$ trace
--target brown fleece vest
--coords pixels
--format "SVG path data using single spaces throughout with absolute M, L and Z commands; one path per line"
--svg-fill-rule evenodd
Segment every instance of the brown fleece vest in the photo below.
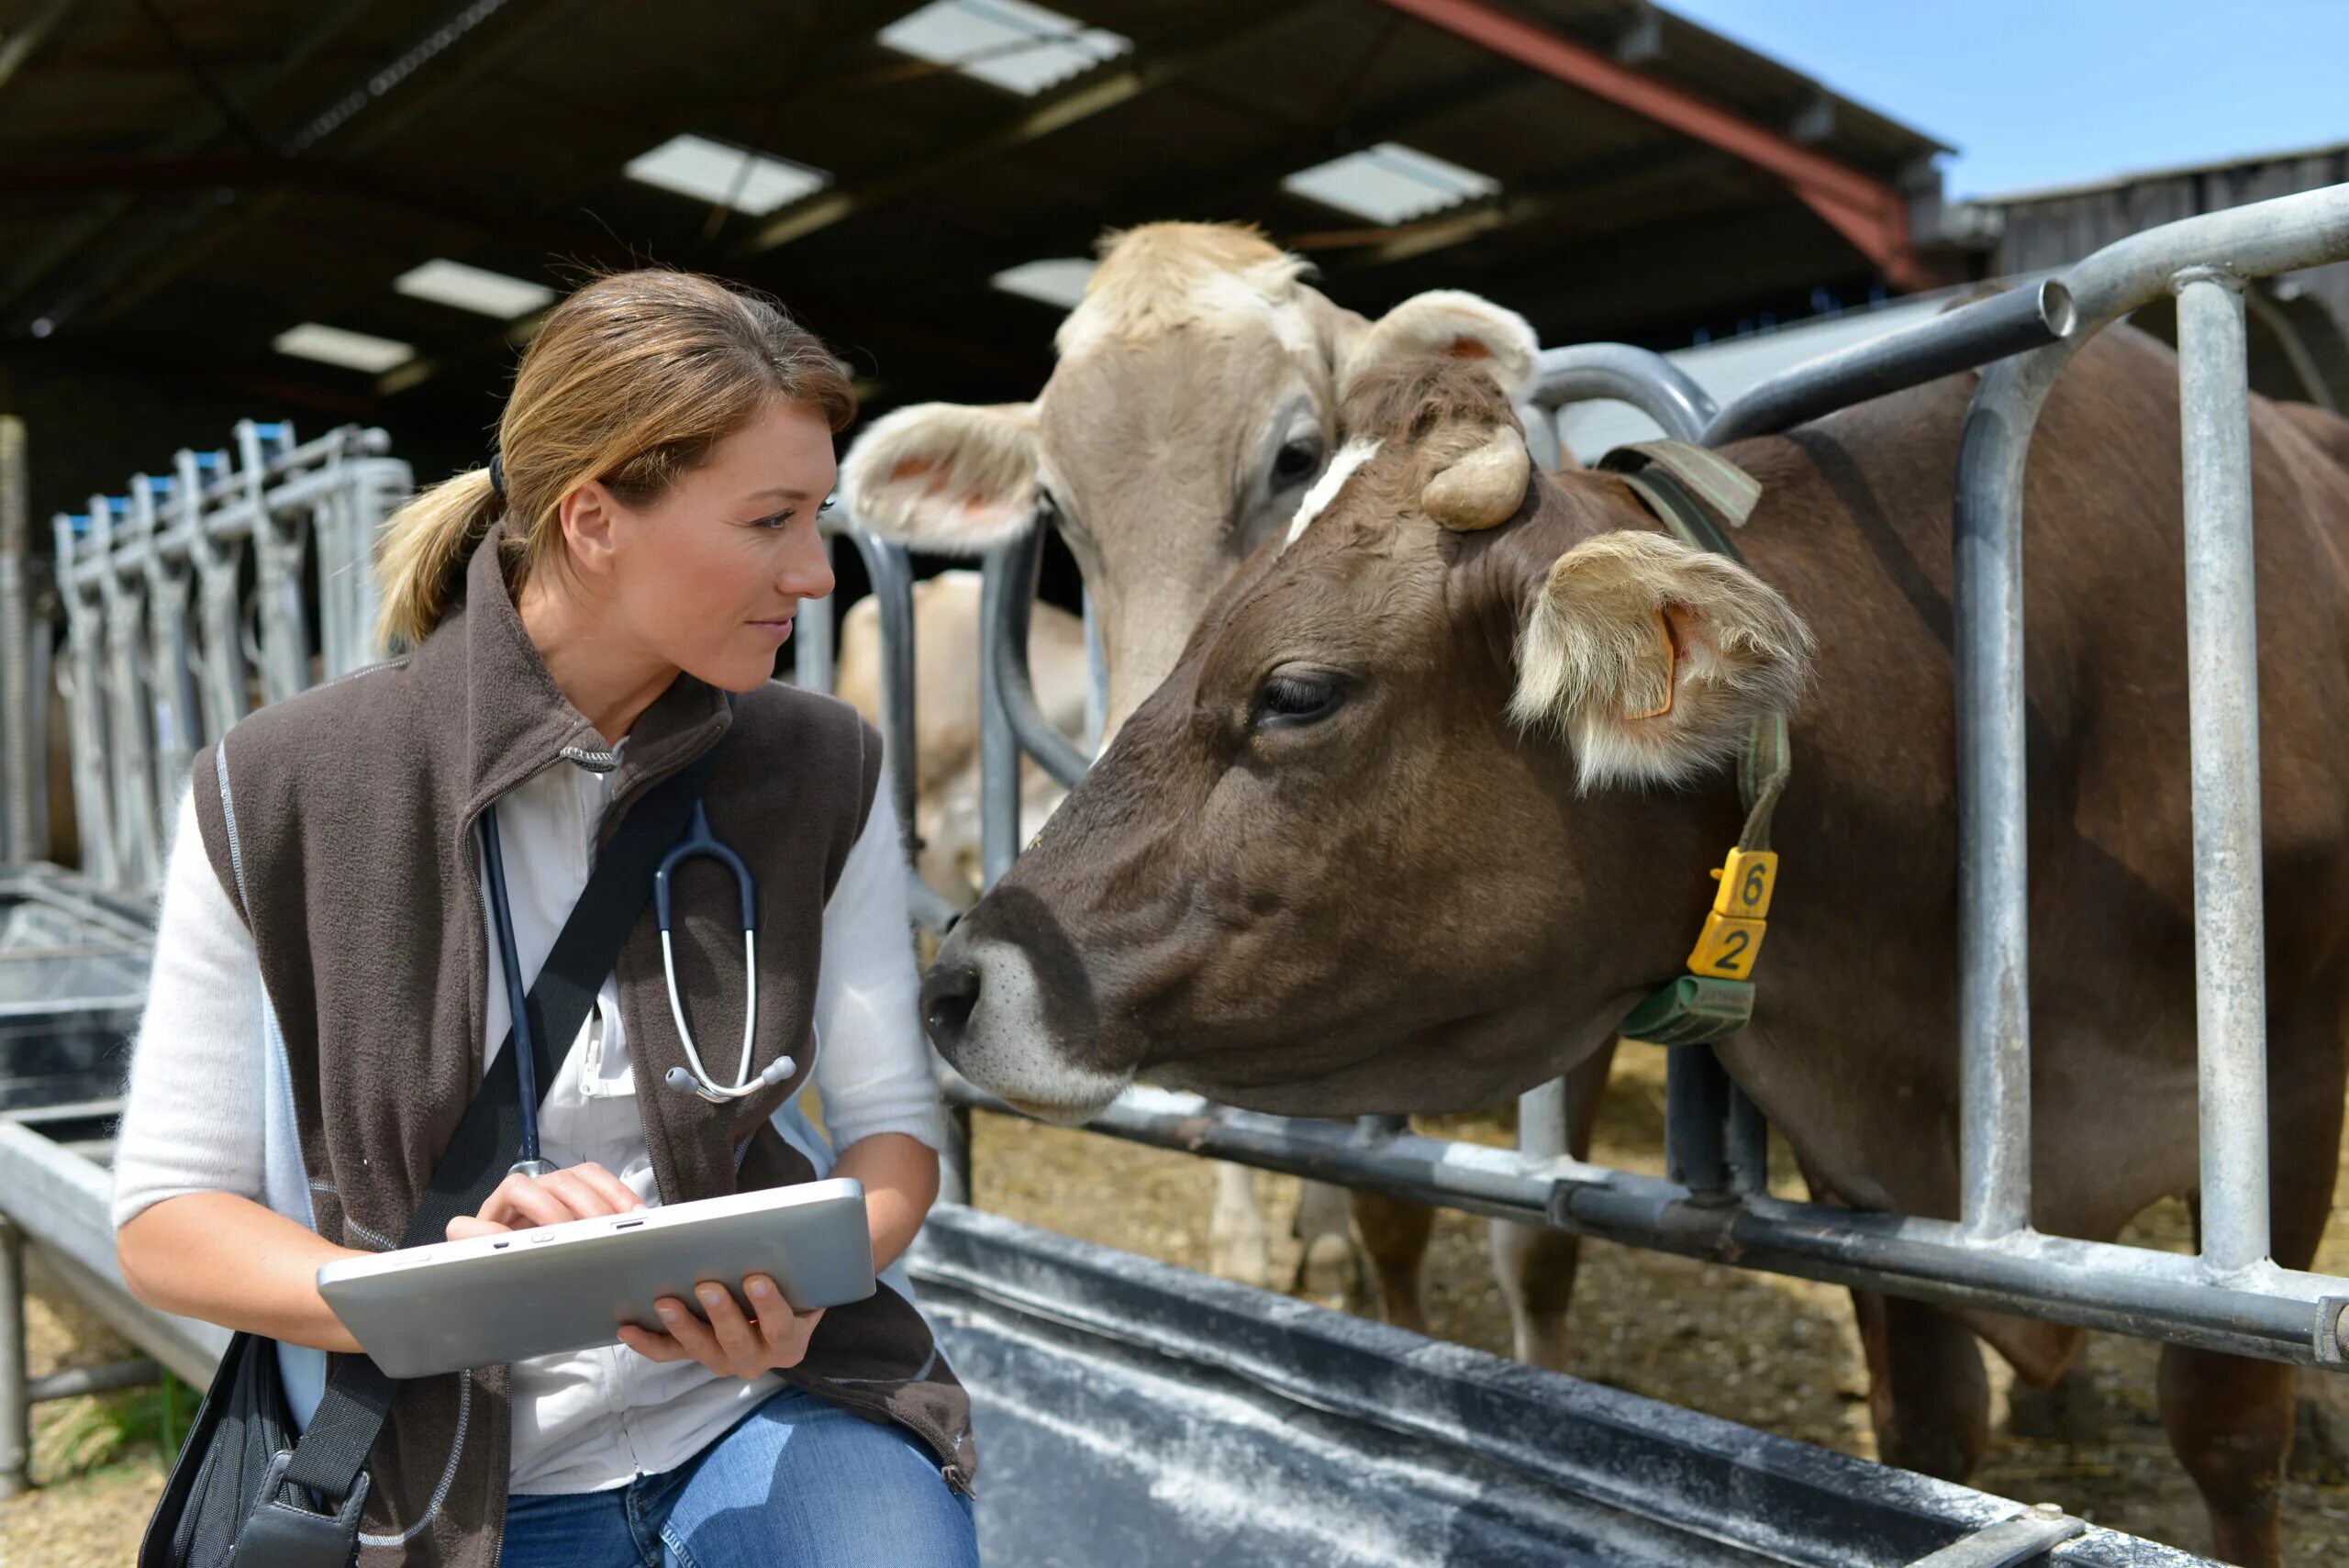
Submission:
M 253 934 L 266 992 L 282 1032 L 318 1233 L 341 1246 L 399 1234 L 480 1082 L 487 968 L 473 824 L 499 796 L 550 766 L 611 762 L 601 736 L 562 695 L 522 628 L 499 569 L 496 530 L 469 565 L 465 602 L 412 655 L 256 711 L 195 762 L 195 803 L 206 855 Z M 792 1053 L 798 1073 L 765 1093 L 719 1107 L 665 1085 L 663 1073 L 685 1062 L 668 1004 L 651 904 L 615 966 L 634 1077 L 662 1200 L 672 1203 L 802 1182 L 814 1172 L 768 1121 L 814 1067 L 812 1030 L 824 907 L 872 806 L 882 762 L 878 736 L 845 704 L 773 684 L 727 705 L 717 690 L 681 674 L 637 723 L 614 778 L 604 842 L 647 789 L 726 738 L 705 797 L 712 830 L 752 868 L 759 903 L 757 1066 Z M 507 1370 L 497 1367 L 404 1384 L 373 1455 L 364 1534 L 405 1540 L 362 1549 L 362 1567 L 491 1568 L 499 1556 L 508 1468 Z M 884 1283 L 871 1300 L 829 1310 L 789 1383 L 870 1418 L 901 1424 L 931 1448 L 949 1483 L 964 1486 L 975 1464 L 967 1399 L 912 1306 Z M 674 938 L 678 978 L 704 1039 L 738 1038 L 742 991 L 739 906 L 729 877 L 700 860 L 679 871 Z

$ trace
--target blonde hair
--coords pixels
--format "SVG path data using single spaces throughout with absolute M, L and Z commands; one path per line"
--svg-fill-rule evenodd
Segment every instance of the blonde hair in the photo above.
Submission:
M 627 505 L 647 506 L 775 398 L 821 414 L 836 434 L 852 419 L 856 408 L 846 368 L 773 300 L 698 274 L 660 268 L 612 273 L 587 284 L 554 307 L 522 357 L 497 429 L 503 496 L 486 467 L 468 471 L 417 495 L 388 519 L 375 567 L 381 589 L 380 634 L 387 643 L 415 647 L 441 622 L 460 596 L 467 559 L 500 517 L 508 517 L 507 579 L 514 590 L 563 549 L 558 511 L 564 495 L 598 479 Z

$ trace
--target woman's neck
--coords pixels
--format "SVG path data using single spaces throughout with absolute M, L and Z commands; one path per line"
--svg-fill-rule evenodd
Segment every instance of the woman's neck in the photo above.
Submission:
M 524 628 L 562 695 L 609 742 L 617 743 L 677 676 L 678 669 L 637 647 L 564 584 L 547 582 L 542 573 L 525 584 L 517 600 L 517 610 Z

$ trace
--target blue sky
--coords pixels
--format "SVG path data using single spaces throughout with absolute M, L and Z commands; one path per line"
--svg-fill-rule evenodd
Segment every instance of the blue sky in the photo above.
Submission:
M 1994 195 L 2143 170 L 2349 140 L 2349 0 L 2235 0 L 2230 5 L 2147 0 L 1665 0 L 1663 6 L 1806 72 L 1836 92 L 1959 149 L 1943 165 L 1951 197 Z

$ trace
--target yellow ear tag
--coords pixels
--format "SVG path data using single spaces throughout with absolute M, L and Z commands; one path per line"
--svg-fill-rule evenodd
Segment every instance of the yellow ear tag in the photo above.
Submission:
M 1778 858 L 1775 851 L 1731 850 L 1721 866 L 1711 873 L 1720 881 L 1714 903 L 1687 964 L 1691 973 L 1720 979 L 1750 980 L 1766 931 L 1766 917 L 1775 886 Z

